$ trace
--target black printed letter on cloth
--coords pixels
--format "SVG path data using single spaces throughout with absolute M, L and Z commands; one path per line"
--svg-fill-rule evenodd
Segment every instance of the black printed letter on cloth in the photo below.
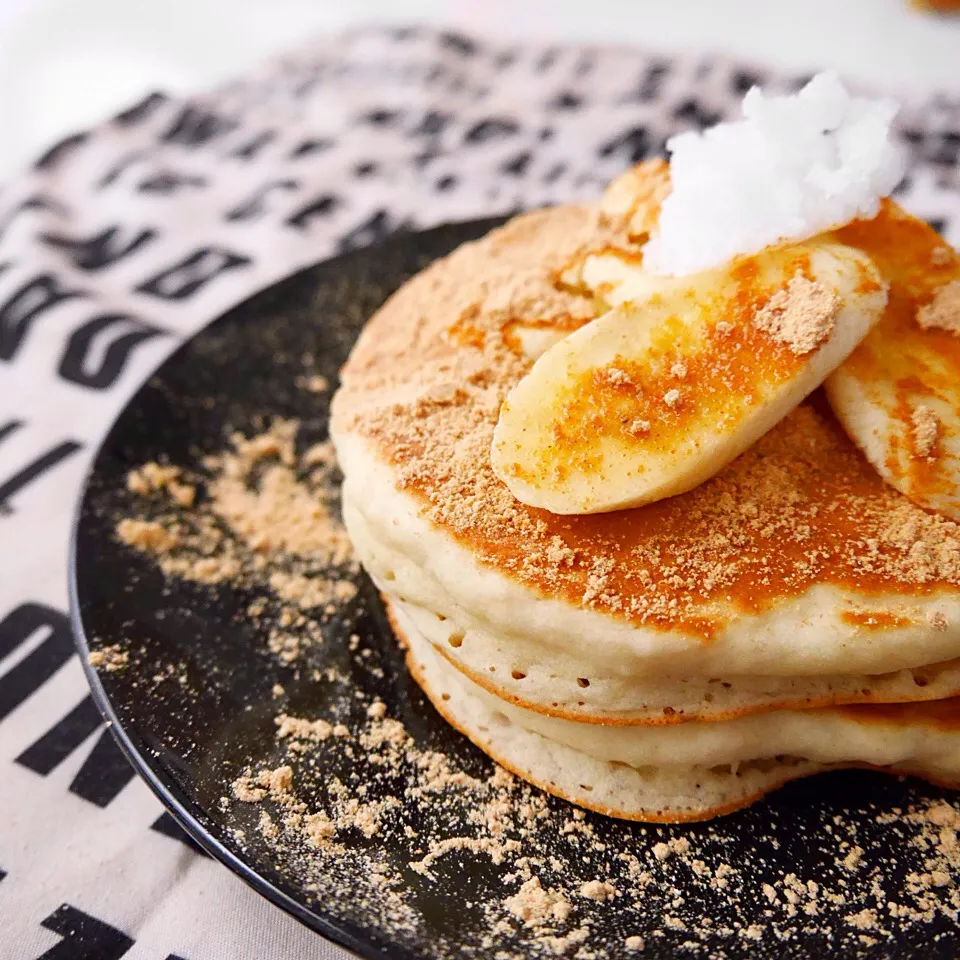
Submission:
M 169 812 L 163 812 L 151 826 L 151 829 L 167 837 L 183 844 L 201 856 L 208 856 L 203 849 L 177 822 Z
M 148 118 L 162 105 L 168 101 L 168 96 L 158 92 L 153 92 L 140 101 L 114 116 L 114 122 L 123 127 L 130 127 L 135 126 Z
M 494 117 L 478 122 L 465 133 L 464 140 L 468 143 L 485 143 L 506 138 L 515 134 L 519 129 L 518 123 L 510 119 Z
M 299 186 L 299 181 L 291 179 L 283 179 L 270 181 L 256 189 L 253 194 L 239 203 L 226 214 L 226 219 L 231 222 L 247 221 L 257 219 L 266 212 L 266 200 L 269 195 L 277 190 L 289 191 L 294 190 Z
M 625 130 L 617 136 L 600 147 L 598 151 L 600 157 L 607 158 L 614 156 L 621 156 L 626 162 L 636 163 L 645 158 L 650 152 L 651 143 L 647 129 L 641 125 Z
M 23 421 L 17 420 L 12 420 L 0 425 L 0 443 L 17 430 L 23 426 Z
M 276 139 L 276 132 L 271 130 L 267 130 L 255 136 L 251 139 L 233 150 L 229 155 L 238 159 L 246 161 L 254 159 L 261 150 Z
M 647 68 L 638 83 L 635 89 L 624 97 L 624 102 L 630 102 L 634 101 L 645 102 L 653 101 L 659 96 L 664 78 L 669 74 L 669 66 L 666 62 L 654 60 Z
M 93 732 L 104 726 L 91 697 L 87 696 L 39 739 L 17 757 L 16 762 L 42 776 L 47 776 L 80 747 Z M 104 728 L 91 751 L 71 783 L 69 791 L 101 808 L 108 806 L 134 777 L 134 770 L 124 757 L 109 731 Z
M 41 926 L 63 937 L 61 941 L 41 955 L 37 960 L 120 960 L 135 943 L 133 939 L 115 928 L 67 904 L 63 904 L 57 910 L 42 921 Z
M 289 159 L 299 159 L 303 157 L 311 156 L 317 153 L 326 151 L 334 145 L 334 141 L 326 138 L 321 138 L 317 139 L 310 139 L 303 141 L 292 149 L 289 154 Z
M 172 124 L 161 136 L 161 141 L 169 143 L 178 143 L 188 147 L 200 146 L 236 128 L 236 121 L 207 111 L 203 111 L 192 106 L 186 106 L 175 118 Z
M 380 209 L 369 218 L 359 224 L 347 233 L 340 241 L 339 250 L 345 252 L 369 245 L 384 239 L 392 233 L 412 226 L 410 221 L 395 222 L 385 209 Z
M 13 475 L 0 482 L 0 517 L 11 511 L 10 500 L 14 495 L 58 464 L 82 449 L 82 444 L 73 440 L 66 440 L 54 445 L 45 452 L 17 470 Z
M 64 159 L 87 141 L 90 135 L 86 133 L 79 133 L 60 140 L 52 146 L 35 162 L 34 167 L 37 171 L 48 171 L 54 168 Z
M 201 188 L 207 185 L 207 178 L 200 175 L 186 175 L 171 171 L 162 171 L 155 174 L 151 174 L 144 178 L 137 186 L 138 192 L 165 196 L 173 194 L 184 188 Z
M 61 250 L 79 270 L 95 271 L 117 262 L 140 248 L 156 236 L 156 232 L 151 229 L 143 229 L 124 240 L 119 234 L 122 228 L 118 226 L 112 226 L 88 238 L 72 238 L 59 234 L 45 233 L 40 235 L 40 240 L 48 246 Z
M 66 215 L 67 209 L 58 201 L 39 195 L 35 195 L 26 199 L 14 207 L 6 217 L 5 221 L 0 228 L 0 238 L 4 235 L 14 221 L 23 213 L 38 211 L 44 211 L 59 217 Z
M 38 275 L 17 289 L 0 307 L 0 360 L 11 360 L 25 339 L 31 325 L 38 316 L 67 301 L 85 295 L 80 291 L 61 286 L 61 280 L 50 274 L 44 273 Z
M 72 333 L 67 343 L 58 368 L 59 375 L 70 382 L 95 390 L 106 390 L 118 380 L 134 350 L 141 344 L 167 333 L 163 329 L 139 319 L 125 314 L 105 314 L 92 318 Z M 90 356 L 99 356 L 99 361 L 94 367 L 90 366 Z
M 0 677 L 0 722 L 35 692 L 69 660 L 74 651 L 67 617 L 61 612 L 40 604 L 26 603 L 16 608 L 0 621 L 0 662 L 41 629 L 50 632 L 33 651 Z
M 329 215 L 341 205 L 338 198 L 329 194 L 325 194 L 313 200 L 290 216 L 286 221 L 287 225 L 303 230 L 307 228 L 313 219 Z
M 139 286 L 137 290 L 161 299 L 176 300 L 187 299 L 218 275 L 249 264 L 249 258 L 218 247 L 211 247 L 198 250 Z

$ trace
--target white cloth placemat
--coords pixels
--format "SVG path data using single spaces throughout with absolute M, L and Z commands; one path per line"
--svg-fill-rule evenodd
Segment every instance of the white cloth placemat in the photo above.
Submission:
M 179 343 L 234 303 L 286 274 L 338 251 L 374 242 L 397 228 L 424 226 L 594 195 L 617 170 L 661 149 L 671 133 L 731 115 L 745 89 L 757 81 L 785 90 L 799 79 L 716 58 L 668 58 L 625 49 L 495 44 L 433 29 L 370 29 L 318 42 L 206 96 L 181 101 L 155 94 L 94 131 L 64 140 L 0 195 L 0 780 L 0 956 L 14 960 L 325 958 L 344 955 L 262 900 L 216 863 L 194 851 L 125 762 L 97 717 L 72 648 L 66 610 L 67 541 L 75 499 L 99 438 L 143 379 Z M 938 95 L 905 103 L 896 127 L 912 161 L 899 200 L 960 244 L 960 95 Z

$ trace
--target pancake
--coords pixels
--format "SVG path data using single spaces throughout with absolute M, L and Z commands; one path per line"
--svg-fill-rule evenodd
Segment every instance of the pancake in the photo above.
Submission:
M 790 780 L 833 769 L 860 767 L 912 774 L 946 786 L 960 786 L 960 699 L 887 707 L 868 706 L 775 712 L 722 723 L 691 723 L 671 728 L 599 727 L 537 714 L 504 703 L 470 681 L 435 652 L 402 608 L 388 601 L 393 627 L 406 644 L 408 669 L 445 719 L 508 770 L 551 793 L 606 815 L 653 822 L 683 822 L 707 819 L 743 807 Z
M 486 750 L 527 779 L 587 806 L 638 819 L 695 819 L 740 806 L 787 780 L 836 765 L 869 764 L 954 782 L 954 771 L 921 747 L 932 726 L 922 707 L 877 707 L 870 721 L 840 705 L 941 702 L 960 694 L 960 525 L 920 507 L 885 481 L 849 439 L 819 389 L 719 473 L 686 493 L 625 511 L 559 516 L 518 502 L 492 470 L 490 449 L 502 402 L 543 350 L 605 311 L 612 289 L 587 286 L 604 262 L 634 271 L 667 179 L 662 163 L 631 172 L 636 201 L 553 208 L 525 214 L 426 268 L 394 294 L 369 321 L 343 369 L 332 409 L 331 432 L 343 473 L 343 519 L 356 550 L 417 652 L 410 667 L 443 714 Z M 687 766 L 617 760 L 623 751 L 700 739 L 708 726 L 734 759 L 718 764 L 691 754 Z M 495 714 L 514 718 L 493 739 L 481 735 Z M 581 749 L 600 731 L 614 759 Z M 821 739 L 836 744 L 833 753 L 815 749 Z M 747 741 L 756 755 L 736 758 Z M 803 708 L 807 719 L 787 724 Z

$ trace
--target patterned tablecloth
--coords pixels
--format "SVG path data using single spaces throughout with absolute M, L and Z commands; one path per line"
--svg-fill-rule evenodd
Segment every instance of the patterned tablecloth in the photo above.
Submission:
M 364 29 L 303 47 L 246 78 L 189 101 L 154 94 L 97 129 L 60 142 L 0 194 L 0 765 L 0 956 L 13 959 L 230 960 L 345 956 L 282 914 L 193 847 L 129 767 L 101 723 L 74 655 L 66 609 L 67 542 L 75 499 L 99 439 L 122 406 L 152 369 L 181 342 L 229 306 L 302 266 L 393 232 L 593 195 L 624 165 L 661 151 L 669 134 L 731 115 L 744 91 L 758 81 L 777 89 L 792 89 L 802 79 L 716 58 L 669 59 L 637 50 L 488 43 L 450 32 L 415 29 Z M 960 94 L 905 102 L 896 126 L 911 161 L 898 199 L 960 246 Z

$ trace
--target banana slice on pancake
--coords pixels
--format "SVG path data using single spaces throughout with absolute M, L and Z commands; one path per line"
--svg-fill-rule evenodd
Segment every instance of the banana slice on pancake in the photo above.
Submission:
M 769 249 L 685 278 L 657 277 L 633 270 L 629 298 L 547 350 L 504 400 L 494 434 L 491 454 L 494 471 L 520 501 L 559 514 L 599 513 L 643 504 L 690 490 L 719 471 L 787 414 L 851 353 L 884 311 L 886 287 L 868 255 L 826 238 Z
M 829 377 L 825 385 L 830 404 L 847 433 L 885 480 L 920 505 L 960 520 L 960 257 L 933 229 L 890 202 L 885 202 L 877 219 L 855 222 L 839 230 L 835 236 L 869 254 L 889 284 L 889 301 L 881 319 L 846 362 Z

